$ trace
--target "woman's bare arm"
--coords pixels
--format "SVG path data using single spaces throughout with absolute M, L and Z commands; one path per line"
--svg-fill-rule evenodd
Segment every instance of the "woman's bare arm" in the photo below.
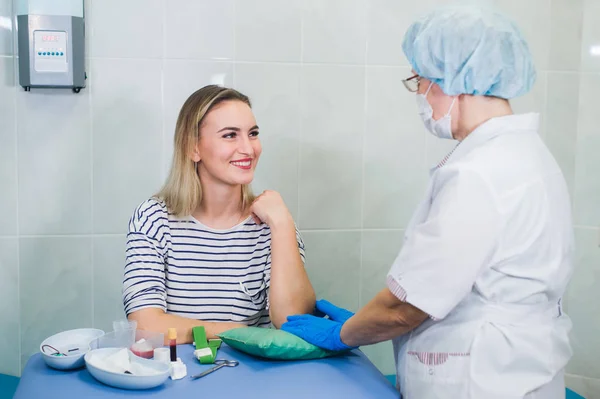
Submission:
M 208 339 L 217 338 L 216 334 L 235 328 L 246 327 L 244 324 L 229 322 L 209 322 L 191 319 L 175 315 L 165 313 L 162 309 L 156 308 L 146 308 L 130 313 L 127 319 L 137 321 L 137 328 L 143 330 L 156 332 L 165 334 L 165 342 L 167 339 L 167 332 L 169 328 L 175 328 L 177 331 L 177 344 L 185 344 L 193 342 L 192 327 L 204 326 Z

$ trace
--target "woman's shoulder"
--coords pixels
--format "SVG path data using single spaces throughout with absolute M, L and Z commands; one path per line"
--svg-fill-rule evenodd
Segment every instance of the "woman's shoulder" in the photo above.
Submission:
M 149 224 L 155 224 L 158 222 L 167 222 L 169 216 L 167 207 L 165 202 L 158 198 L 152 197 L 137 206 L 131 218 L 130 222 L 139 227 Z

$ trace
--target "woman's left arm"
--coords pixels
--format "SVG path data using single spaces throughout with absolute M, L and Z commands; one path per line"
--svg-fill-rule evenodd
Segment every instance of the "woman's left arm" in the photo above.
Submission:
M 265 222 L 271 230 L 271 272 L 269 298 L 270 306 L 270 317 L 275 327 L 280 328 L 290 315 L 312 313 L 315 305 L 315 294 L 305 269 L 300 253 L 294 221 L 283 200 L 277 192 L 271 191 L 266 191 L 253 202 L 251 210 L 257 222 Z
M 269 295 L 271 320 L 276 327 L 280 328 L 290 315 L 312 313 L 315 306 L 315 294 L 305 269 L 304 264 L 300 255 L 294 222 L 291 218 L 288 222 L 274 223 L 271 227 L 271 278 Z

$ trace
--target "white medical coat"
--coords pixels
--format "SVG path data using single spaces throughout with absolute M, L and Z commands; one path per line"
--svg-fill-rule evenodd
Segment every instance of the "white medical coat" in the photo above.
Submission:
M 563 313 L 560 302 L 572 274 L 574 241 L 569 195 L 561 170 L 538 134 L 539 117 L 536 113 L 495 118 L 484 123 L 462 141 L 444 163 L 433 169 L 427 193 L 408 226 L 403 246 L 387 277 L 387 285 L 396 296 L 429 314 L 431 318 L 413 331 L 394 340 L 398 381 L 404 399 L 456 398 L 497 399 L 519 399 L 550 382 L 562 370 L 572 354 L 568 337 L 571 324 L 568 316 Z

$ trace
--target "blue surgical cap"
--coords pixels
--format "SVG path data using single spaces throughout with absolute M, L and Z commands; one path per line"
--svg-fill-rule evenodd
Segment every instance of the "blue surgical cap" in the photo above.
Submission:
M 466 94 L 492 96 L 508 99 L 525 94 L 532 88 L 536 78 L 535 69 L 527 43 L 515 23 L 503 14 L 495 11 L 473 6 L 455 6 L 438 9 L 426 15 L 412 24 L 406 32 L 403 43 L 403 50 L 414 71 L 419 75 L 439 85 L 445 94 L 450 95 Z

